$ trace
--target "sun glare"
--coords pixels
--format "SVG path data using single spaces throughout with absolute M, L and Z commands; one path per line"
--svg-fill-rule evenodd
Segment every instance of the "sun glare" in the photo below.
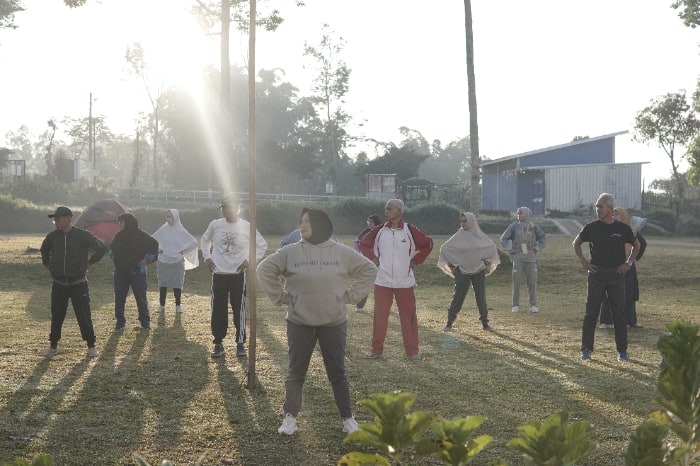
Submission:
M 144 25 L 140 35 L 148 69 L 149 79 L 155 84 L 176 85 L 188 91 L 194 95 L 200 95 L 202 87 L 202 70 L 206 65 L 215 61 L 217 56 L 217 44 L 202 31 L 195 19 L 185 9 L 174 6 L 174 4 L 162 8 L 158 16 L 159 20 L 157 24 Z

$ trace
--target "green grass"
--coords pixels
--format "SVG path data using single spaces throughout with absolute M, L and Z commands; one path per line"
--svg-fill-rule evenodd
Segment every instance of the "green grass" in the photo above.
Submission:
M 257 348 L 255 389 L 247 389 L 248 361 L 234 357 L 231 337 L 224 342 L 229 353 L 223 360 L 210 359 L 209 278 L 203 267 L 187 272 L 182 315 L 176 317 L 171 294 L 165 314 L 154 314 L 151 333 L 131 329 L 139 321 L 132 296 L 127 301 L 127 332 L 114 333 L 111 263 L 105 259 L 91 269 L 90 284 L 99 358 L 89 360 L 71 309 L 67 315 L 59 354 L 49 361 L 38 354 L 48 345 L 50 281 L 37 253 L 25 253 L 27 246 L 39 247 L 40 237 L 4 237 L 0 247 L 0 463 L 18 457 L 31 458 L 41 452 L 51 454 L 59 465 L 135 464 L 134 453 L 138 452 L 154 465 L 167 458 L 181 465 L 192 464 L 205 453 L 204 465 L 331 465 L 354 447 L 342 444 L 341 424 L 319 354 L 314 355 L 306 383 L 298 434 L 290 438 L 276 435 L 281 419 L 287 352 L 284 313 L 260 294 L 257 301 Z M 570 419 L 592 422 L 598 448 L 585 465 L 621 465 L 629 437 L 649 412 L 657 408 L 653 401 L 659 362 L 656 341 L 666 322 L 680 318 L 698 323 L 700 247 L 650 245 L 638 268 L 642 296 L 637 308 L 643 329 L 629 329 L 631 363 L 617 363 L 612 330 L 598 330 L 593 363 L 585 364 L 578 359 L 586 282 L 567 237 L 553 235 L 540 260 L 539 315 L 510 313 L 510 263 L 503 264 L 487 281 L 487 294 L 494 333 L 482 332 L 471 292 L 451 334 L 442 333 L 452 289 L 451 281 L 434 266 L 443 237 L 436 239 L 436 250 L 416 272 L 422 363 L 410 363 L 404 355 L 397 315 L 392 312 L 384 359 L 371 362 L 360 357 L 369 350 L 372 322 L 371 311 L 350 314 L 347 356 L 352 395 L 355 401 L 379 392 L 402 390 L 418 394 L 415 409 L 427 410 L 450 418 L 481 414 L 488 419 L 476 433 L 493 435 L 496 439 L 472 464 L 482 465 L 499 458 L 518 465 L 523 460 L 504 444 L 517 435 L 517 427 L 533 419 L 541 420 L 562 409 L 571 413 Z M 151 267 L 149 297 L 152 310 L 158 301 L 155 269 Z M 370 413 L 359 408 L 355 411 L 359 422 L 372 422 Z M 278 244 L 279 238 L 270 237 L 270 245 Z M 438 464 L 430 459 L 421 464 Z

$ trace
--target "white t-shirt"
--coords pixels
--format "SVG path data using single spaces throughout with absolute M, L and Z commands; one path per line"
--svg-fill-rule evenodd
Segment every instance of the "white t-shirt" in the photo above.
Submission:
M 250 223 L 243 219 L 239 218 L 231 224 L 223 217 L 212 221 L 207 228 L 201 239 L 201 248 L 204 261 L 211 258 L 215 266 L 214 273 L 229 274 L 238 273 L 238 267 L 249 257 Z M 261 234 L 256 230 L 256 262 L 263 258 L 268 245 Z

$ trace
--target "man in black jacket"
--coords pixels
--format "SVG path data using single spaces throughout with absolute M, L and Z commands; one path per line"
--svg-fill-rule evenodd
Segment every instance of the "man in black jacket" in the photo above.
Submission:
M 91 318 L 90 303 L 87 276 L 88 267 L 101 259 L 107 251 L 107 247 L 90 233 L 72 225 L 72 211 L 66 207 L 58 207 L 54 213 L 47 216 L 53 220 L 56 229 L 48 234 L 41 245 L 42 262 L 48 268 L 52 278 L 51 309 L 51 331 L 49 336 L 50 346 L 43 354 L 48 358 L 58 354 L 58 342 L 61 338 L 61 329 L 66 315 L 69 299 L 71 300 L 83 340 L 87 342 L 89 358 L 100 355 L 95 347 L 95 335 Z

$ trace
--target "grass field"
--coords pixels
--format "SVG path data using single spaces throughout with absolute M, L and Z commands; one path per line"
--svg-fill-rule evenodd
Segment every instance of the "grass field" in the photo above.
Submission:
M 127 300 L 127 332 L 114 333 L 111 263 L 104 259 L 90 270 L 90 284 L 99 358 L 88 359 L 71 309 L 65 323 L 59 354 L 50 360 L 39 355 L 48 346 L 50 280 L 36 253 L 25 253 L 27 247 L 39 248 L 42 238 L 27 236 L 0 239 L 0 463 L 18 457 L 31 458 L 41 452 L 51 454 L 58 465 L 133 464 L 136 451 L 154 465 L 167 458 L 180 465 L 193 464 L 202 454 L 207 465 L 330 465 L 355 447 L 344 445 L 340 421 L 319 354 L 314 356 L 307 380 L 298 433 L 291 437 L 278 437 L 286 363 L 285 313 L 272 306 L 263 294 L 257 297 L 256 389 L 247 389 L 248 360 L 235 357 L 232 338 L 225 340 L 228 355 L 219 361 L 210 359 L 209 298 L 210 277 L 202 267 L 187 273 L 183 303 L 186 312 L 176 316 L 171 294 L 164 314 L 154 314 L 150 333 L 131 328 L 139 325 L 133 297 Z M 409 391 L 418 395 L 415 407 L 451 418 L 478 414 L 488 419 L 476 433 L 493 435 L 496 439 L 472 463 L 480 466 L 498 458 L 515 465 L 524 461 L 504 443 L 517 435 L 517 427 L 533 419 L 541 420 L 561 410 L 570 412 L 570 419 L 591 421 L 598 448 L 584 465 L 621 465 L 630 434 L 656 406 L 653 401 L 660 359 L 655 344 L 667 321 L 682 319 L 698 323 L 700 249 L 696 245 L 674 246 L 651 244 L 638 268 L 642 296 L 637 309 L 642 329 L 629 329 L 630 363 L 617 363 L 612 330 L 598 330 L 593 363 L 585 364 L 578 359 L 586 280 L 571 248 L 571 238 L 554 235 L 540 258 L 539 314 L 510 313 L 510 263 L 503 264 L 487 280 L 487 294 L 494 333 L 482 332 L 471 291 L 451 333 L 442 332 L 452 291 L 452 281 L 435 267 L 439 247 L 446 238 L 437 238 L 434 253 L 416 270 L 421 349 L 425 361 L 411 364 L 404 355 L 396 312 L 392 314 L 384 359 L 373 361 L 363 359 L 371 338 L 371 297 L 364 313 L 350 312 L 347 356 L 352 394 L 355 402 L 376 392 Z M 157 285 L 154 266 L 149 272 L 151 310 L 157 306 Z M 359 422 L 372 422 L 370 413 L 358 407 L 355 414 Z M 267 238 L 273 246 L 280 238 Z M 420 464 L 439 464 L 432 459 Z

